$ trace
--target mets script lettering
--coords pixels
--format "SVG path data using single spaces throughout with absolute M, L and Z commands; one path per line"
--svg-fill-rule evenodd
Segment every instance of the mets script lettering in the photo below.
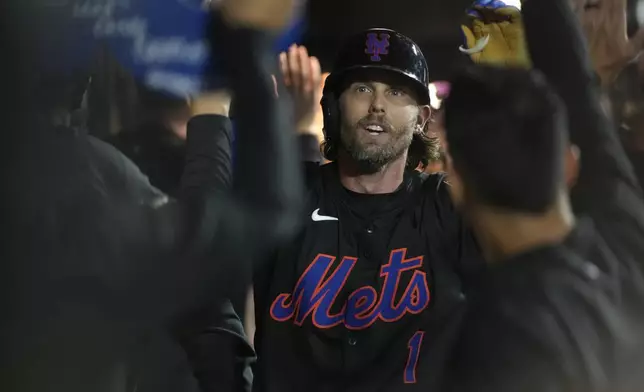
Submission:
M 368 33 L 367 36 L 365 53 L 371 55 L 371 61 L 381 61 L 381 55 L 385 55 L 388 54 L 389 40 L 390 37 L 389 34 L 383 33 Z
M 398 321 L 407 314 L 418 314 L 428 307 L 430 299 L 430 293 L 427 282 L 426 273 L 419 269 L 423 263 L 423 256 L 406 259 L 406 249 L 399 249 L 391 252 L 388 263 L 381 267 L 380 275 L 383 279 L 382 291 L 378 294 L 374 287 L 366 286 L 359 288 L 350 294 L 342 309 L 337 314 L 332 314 L 332 308 L 337 297 L 343 288 L 358 259 L 351 257 L 344 257 L 334 270 L 330 273 L 336 257 L 322 254 L 318 255 L 298 280 L 292 294 L 279 294 L 270 307 L 271 317 L 277 321 L 283 322 L 293 319 L 293 324 L 300 325 L 310 316 L 314 326 L 321 329 L 327 329 L 343 324 L 347 329 L 358 330 L 367 328 L 377 321 L 392 322 Z M 400 278 L 404 272 L 413 270 L 412 276 L 399 301 L 395 304 L 399 288 Z

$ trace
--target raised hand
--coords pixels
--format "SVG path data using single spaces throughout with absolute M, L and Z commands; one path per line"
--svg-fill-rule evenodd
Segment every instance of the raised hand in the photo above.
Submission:
M 320 100 L 322 93 L 322 76 L 320 63 L 317 58 L 309 55 L 307 49 L 302 46 L 292 45 L 287 52 L 283 52 L 279 55 L 280 67 L 285 86 L 291 95 L 294 103 L 294 112 L 297 130 L 301 132 L 311 133 L 317 135 L 321 135 L 323 129 L 315 129 L 316 119 L 321 112 Z
M 627 0 L 570 0 L 573 8 L 579 18 L 585 34 L 590 54 L 595 70 L 601 79 L 603 87 L 612 83 L 619 72 L 640 53 L 644 46 L 644 29 L 640 29 L 631 40 L 627 36 Z
M 192 116 L 208 114 L 214 114 L 228 117 L 229 115 L 231 100 L 231 96 L 229 92 L 223 90 L 214 91 L 200 94 L 189 100 Z
M 495 0 L 476 0 L 467 13 L 467 22 L 461 27 L 465 37 L 466 44 L 459 49 L 464 53 L 470 55 L 474 62 L 479 63 L 530 67 L 530 62 L 526 44 L 520 10 L 501 1 Z
M 298 4 L 297 0 L 220 0 L 211 2 L 213 6 L 220 6 L 222 13 L 228 22 L 233 25 L 238 26 L 277 31 L 287 27 L 294 15 Z

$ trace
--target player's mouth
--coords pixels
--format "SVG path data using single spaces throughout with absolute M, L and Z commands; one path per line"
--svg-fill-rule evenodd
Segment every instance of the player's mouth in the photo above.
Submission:
M 584 10 L 589 11 L 587 10 L 601 9 L 601 1 L 599 0 L 586 0 L 584 6 Z
M 364 123 L 366 124 L 361 124 L 361 127 L 371 135 L 373 136 L 377 136 L 383 134 L 387 132 L 384 126 L 379 124 L 373 123 Z

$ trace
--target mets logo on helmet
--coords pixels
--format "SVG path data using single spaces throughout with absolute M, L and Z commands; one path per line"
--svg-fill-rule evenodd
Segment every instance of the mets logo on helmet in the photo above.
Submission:
M 371 61 L 381 61 L 381 55 L 385 55 L 388 54 L 389 41 L 390 35 L 386 33 L 368 33 L 367 36 L 365 54 L 371 55 Z

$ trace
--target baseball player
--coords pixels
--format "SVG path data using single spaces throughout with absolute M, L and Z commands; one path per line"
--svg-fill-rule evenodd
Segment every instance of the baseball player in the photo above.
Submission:
M 255 369 L 254 390 L 259 391 L 427 391 L 438 385 L 444 362 L 450 351 L 465 303 L 462 282 L 481 265 L 476 245 L 452 208 L 443 175 L 425 175 L 406 169 L 408 150 L 414 135 L 422 131 L 430 115 L 427 63 L 419 47 L 409 38 L 392 30 L 377 28 L 357 34 L 346 41 L 326 82 L 322 100 L 324 116 L 324 155 L 331 163 L 321 166 L 314 164 L 306 167 L 308 188 L 305 226 L 296 240 L 278 251 L 268 269 L 256 272 L 255 287 L 256 328 L 255 345 L 259 359 Z

